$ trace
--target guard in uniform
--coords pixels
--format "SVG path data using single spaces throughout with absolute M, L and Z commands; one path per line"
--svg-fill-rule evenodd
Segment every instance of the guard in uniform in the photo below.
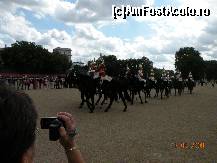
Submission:
M 170 75 L 168 70 L 166 78 L 168 82 L 172 82 L 171 81 Z
M 155 81 L 154 72 L 154 70 L 152 68 L 151 70 L 149 79 L 152 81 Z
M 90 63 L 90 67 L 88 72 L 91 77 L 95 78 L 97 76 L 98 72 L 97 71 L 97 67 L 95 62 L 91 62 L 93 63 Z
M 183 80 L 182 79 L 181 72 L 177 71 L 176 78 L 178 81 L 182 82 Z
M 192 74 L 193 73 L 189 72 L 188 78 L 193 81 L 194 81 L 193 78 Z
M 167 75 L 165 69 L 163 69 L 163 72 L 161 78 L 163 81 L 167 81 Z
M 128 66 L 127 64 L 125 75 L 126 78 L 129 78 L 131 74 L 131 71 L 129 67 Z
M 106 67 L 105 66 L 103 61 L 102 64 L 100 66 L 100 72 L 99 70 L 100 74 L 99 72 L 102 82 L 105 80 L 109 81 L 109 83 L 112 79 L 112 77 L 106 74 L 105 71 Z
M 142 65 L 139 65 L 139 69 L 137 75 L 137 76 L 140 82 L 141 81 L 146 82 L 144 78 L 143 70 Z

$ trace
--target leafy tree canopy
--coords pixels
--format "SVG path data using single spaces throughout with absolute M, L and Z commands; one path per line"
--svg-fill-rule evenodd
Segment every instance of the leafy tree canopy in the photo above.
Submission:
M 191 72 L 192 72 L 194 78 L 196 79 L 200 79 L 204 77 L 204 74 L 205 66 L 203 58 L 201 57 L 199 51 L 196 50 L 192 47 L 183 47 L 185 48 L 180 48 L 179 51 L 176 52 L 175 57 L 175 66 L 176 70 L 181 72 L 184 78 L 188 78 L 187 77 L 190 71 Z
M 13 44 L 10 48 L 7 48 L 1 52 L 1 57 L 5 68 L 15 72 L 26 73 L 63 73 L 68 69 L 69 69 L 71 65 L 71 61 L 69 61 L 67 56 L 56 53 L 51 53 L 40 45 L 36 45 L 34 42 L 18 41 L 17 42 Z

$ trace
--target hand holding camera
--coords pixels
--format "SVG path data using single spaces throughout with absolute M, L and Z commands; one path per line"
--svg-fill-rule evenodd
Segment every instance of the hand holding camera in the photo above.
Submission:
M 69 149 L 75 146 L 74 136 L 77 135 L 76 126 L 75 121 L 71 114 L 65 112 L 61 112 L 57 114 L 57 117 L 51 117 L 41 118 L 41 128 L 44 129 L 49 129 L 49 138 L 51 141 L 55 141 L 59 139 L 59 140 L 61 144 L 65 149 Z
M 74 142 L 75 135 L 77 135 L 76 125 L 75 120 L 72 116 L 71 114 L 65 112 L 61 112 L 57 114 L 57 117 L 61 120 L 65 122 L 65 129 L 64 127 L 60 127 L 59 129 L 60 137 L 60 142 L 65 149 L 69 149 L 73 147 L 75 147 L 75 140 Z

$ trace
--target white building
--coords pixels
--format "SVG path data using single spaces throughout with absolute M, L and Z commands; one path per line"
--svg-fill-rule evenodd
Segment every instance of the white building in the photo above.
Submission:
M 81 66 L 81 67 L 85 65 L 83 62 L 74 62 L 72 63 L 74 67 L 75 65 L 80 66 Z
M 58 47 L 52 50 L 54 51 L 52 52 L 56 52 L 60 54 L 68 56 L 68 58 L 71 62 L 71 55 L 72 57 L 71 52 L 72 50 L 69 48 L 62 48 Z

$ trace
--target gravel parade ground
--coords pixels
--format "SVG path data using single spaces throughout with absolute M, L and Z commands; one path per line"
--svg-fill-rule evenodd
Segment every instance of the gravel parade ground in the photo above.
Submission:
M 33 99 L 39 113 L 39 117 L 51 116 L 55 116 L 57 112 L 64 111 L 71 113 L 76 118 L 79 135 L 77 143 L 87 163 L 173 163 L 209 163 L 217 162 L 217 88 L 211 88 L 211 86 L 197 86 L 192 95 L 185 92 L 181 97 L 173 95 L 167 99 L 153 98 L 149 99 L 147 104 L 140 104 L 138 97 L 133 106 L 128 103 L 128 109 L 126 113 L 122 112 L 124 107 L 121 101 L 115 102 L 107 114 L 98 105 L 94 113 L 90 114 L 86 105 L 81 109 L 78 108 L 80 101 L 80 92 L 76 89 L 62 89 L 34 90 L 26 91 Z M 48 130 L 39 129 L 36 142 L 36 154 L 35 163 L 67 163 L 66 157 L 62 148 L 58 142 L 52 142 L 48 140 Z M 180 145 L 181 142 L 185 143 L 184 149 Z

